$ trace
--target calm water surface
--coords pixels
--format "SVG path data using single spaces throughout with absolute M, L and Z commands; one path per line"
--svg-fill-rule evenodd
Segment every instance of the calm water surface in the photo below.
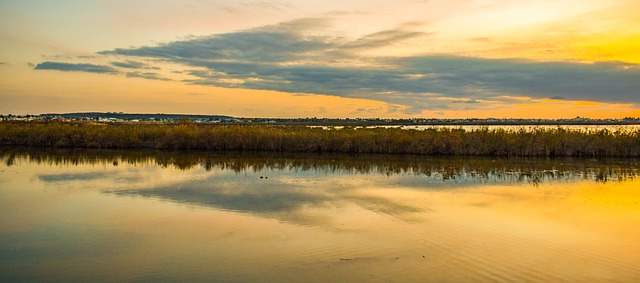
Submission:
M 522 131 L 527 132 L 531 132 L 543 130 L 553 130 L 560 129 L 572 131 L 587 132 L 596 132 L 606 130 L 614 133 L 618 132 L 625 133 L 640 130 L 640 125 L 390 125 L 386 126 L 358 126 L 355 128 L 397 128 L 409 130 L 445 129 L 462 129 L 466 131 L 472 131 L 487 130 L 491 131 L 496 130 L 503 130 L 507 132 L 517 132 Z M 324 129 L 341 129 L 345 126 L 309 126 L 312 127 L 320 127 Z
M 383 281 L 408 282 L 478 281 L 503 282 L 636 282 L 640 281 L 640 161 L 636 159 L 613 160 L 441 158 L 408 156 L 288 155 L 184 153 L 101 151 L 13 151 L 4 149 L 0 154 L 0 281 L 148 281 L 287 282 Z

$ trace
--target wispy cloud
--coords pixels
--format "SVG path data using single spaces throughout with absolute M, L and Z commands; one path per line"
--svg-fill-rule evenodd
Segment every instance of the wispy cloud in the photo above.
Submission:
M 165 78 L 156 73 L 152 72 L 140 72 L 136 71 L 134 72 L 128 72 L 126 73 L 126 77 L 137 78 L 141 78 L 148 79 L 165 81 L 169 81 L 171 79 Z
M 350 40 L 337 36 L 330 36 L 310 31 L 322 30 L 331 24 L 328 19 L 314 18 L 306 18 L 237 32 L 195 38 L 167 43 L 156 46 L 148 46 L 136 48 L 120 48 L 98 52 L 103 55 L 119 55 L 163 59 L 179 63 L 185 60 L 240 62 L 273 63 L 292 63 L 327 62 L 327 60 L 353 60 L 360 56 L 356 53 L 366 49 L 374 49 L 380 47 L 389 46 L 405 40 L 427 35 L 426 33 L 410 31 L 402 29 L 386 30 L 367 35 L 355 40 Z
M 123 62 L 122 61 L 112 62 L 111 63 L 112 65 L 117 67 L 131 69 L 161 69 L 158 67 L 154 67 L 142 62 L 127 60 Z
M 343 45 L 342 48 L 348 48 L 367 49 L 385 46 L 389 45 L 391 43 L 418 37 L 427 35 L 427 33 L 421 32 L 417 32 L 401 30 L 385 30 L 368 35 Z
M 110 66 L 82 63 L 73 63 L 51 62 L 48 61 L 37 64 L 35 67 L 36 70 L 47 70 L 70 71 L 82 72 L 99 73 L 108 73 L 112 74 L 119 73 L 116 69 Z
M 309 27 L 321 25 L 325 21 L 317 19 L 305 19 L 257 29 L 198 38 L 188 40 L 171 42 L 157 46 L 134 48 L 121 48 L 98 53 L 105 55 L 119 55 L 158 58 L 165 59 L 181 63 L 182 60 L 196 60 L 213 61 L 217 60 L 232 61 L 263 62 L 288 62 L 294 57 L 298 59 L 311 56 L 312 52 L 325 51 L 332 49 L 336 45 L 323 36 L 306 36 L 299 32 Z

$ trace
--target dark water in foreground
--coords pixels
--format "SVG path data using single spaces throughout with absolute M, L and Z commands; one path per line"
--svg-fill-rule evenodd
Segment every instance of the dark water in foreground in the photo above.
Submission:
M 156 281 L 315 282 L 350 281 L 441 282 L 445 281 L 536 282 L 639 282 L 640 276 L 640 159 L 615 160 L 439 158 L 430 157 L 369 155 L 317 155 L 170 153 L 135 151 L 13 151 L 4 149 L 0 154 L 0 281 Z

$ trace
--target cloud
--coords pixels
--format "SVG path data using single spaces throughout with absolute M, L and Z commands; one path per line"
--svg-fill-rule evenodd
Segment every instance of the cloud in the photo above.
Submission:
M 386 46 L 409 39 L 425 35 L 425 33 L 408 31 L 400 29 L 377 32 L 353 41 L 349 41 L 337 36 L 320 35 L 316 32 L 309 32 L 325 29 L 329 24 L 328 19 L 306 18 L 244 31 L 194 38 L 166 43 L 155 46 L 147 46 L 135 48 L 120 48 L 98 52 L 103 55 L 119 55 L 161 59 L 182 63 L 186 60 L 236 62 L 273 63 L 294 63 L 325 62 L 329 60 L 351 60 L 359 57 L 355 53 L 362 50 Z
M 112 65 L 118 67 L 122 68 L 135 69 L 161 69 L 158 67 L 154 67 L 144 63 L 135 61 L 127 60 L 128 61 L 120 62 L 111 62 Z
M 128 72 L 126 73 L 126 77 L 135 78 L 140 78 L 165 81 L 169 81 L 172 79 L 165 78 L 156 73 L 152 72 L 140 72 L 137 71 L 133 72 Z
M 341 47 L 348 48 L 364 48 L 368 49 L 390 45 L 391 43 L 427 35 L 426 33 L 420 32 L 415 32 L 400 30 L 386 30 L 384 31 L 378 32 L 365 36 L 347 44 Z
M 101 52 L 101 54 L 114 54 L 132 56 L 169 59 L 175 61 L 186 59 L 219 60 L 264 61 L 270 62 L 287 61 L 292 55 L 319 50 L 326 49 L 326 43 L 316 39 L 304 39 L 292 34 L 269 32 L 245 32 L 236 34 L 228 34 L 185 41 L 179 41 L 165 44 L 155 47 L 144 47 L 133 49 L 119 49 Z
M 616 64 L 587 64 L 486 59 L 459 57 L 424 56 L 397 59 L 388 58 L 384 62 L 395 67 L 391 68 L 329 66 L 313 65 L 292 66 L 260 63 L 212 62 L 193 60 L 184 60 L 187 65 L 203 67 L 209 71 L 191 72 L 196 78 L 189 83 L 227 87 L 274 90 L 295 93 L 300 92 L 372 99 L 397 104 L 406 105 L 419 110 L 447 109 L 453 106 L 447 101 L 439 101 L 438 98 L 465 98 L 464 103 L 477 104 L 478 100 L 494 100 L 498 97 L 506 95 L 538 98 L 559 97 L 572 100 L 587 100 L 591 101 L 637 103 L 639 98 L 640 81 L 636 79 L 640 74 L 637 70 L 620 70 Z
M 86 64 L 65 63 L 59 62 L 50 62 L 48 61 L 37 64 L 34 69 L 39 70 L 47 70 L 70 71 L 84 72 L 97 73 L 105 73 L 114 74 L 119 72 L 113 67 L 104 65 Z
M 463 99 L 461 100 L 454 100 L 450 103 L 461 103 L 472 104 L 476 104 L 481 103 L 481 102 L 475 99 Z
M 325 30 L 331 26 L 331 21 L 325 18 L 301 18 L 293 20 L 265 26 L 252 29 L 253 31 L 264 32 L 290 33 L 299 34 L 307 33 L 310 31 L 314 31 Z
M 133 59 L 122 62 L 112 62 L 112 65 L 123 68 L 154 68 L 135 60 L 163 62 L 181 65 L 192 70 L 183 73 L 191 76 L 185 83 L 220 87 L 278 91 L 299 94 L 320 94 L 344 97 L 370 99 L 403 106 L 400 111 L 413 114 L 426 110 L 460 109 L 471 107 L 477 110 L 488 106 L 483 101 L 513 103 L 513 97 L 526 97 L 542 99 L 553 97 L 569 100 L 621 103 L 640 103 L 640 69 L 638 65 L 621 62 L 612 62 L 589 64 L 570 62 L 544 62 L 516 59 L 493 59 L 440 55 L 419 55 L 403 57 L 367 56 L 361 55 L 366 51 L 392 45 L 429 34 L 407 30 L 411 25 L 374 33 L 352 40 L 337 36 L 329 36 L 322 32 L 331 22 L 325 19 L 307 18 L 238 32 L 186 39 L 152 46 L 121 48 L 99 52 L 103 56 L 125 56 Z M 98 65 L 45 62 L 38 65 L 35 69 L 52 69 L 72 71 L 115 72 L 114 68 Z M 128 72 L 126 76 L 153 79 L 164 79 L 156 74 L 147 72 Z
M 482 96 L 486 94 L 501 95 L 515 94 L 537 98 L 560 97 L 572 100 L 586 100 L 608 102 L 628 102 L 635 103 L 640 102 L 639 89 L 640 83 L 637 79 L 640 75 L 640 71 L 633 69 L 623 69 L 629 63 L 613 62 L 590 64 L 563 62 L 539 62 L 523 60 L 505 59 L 489 59 L 458 57 L 444 57 L 427 56 L 400 59 L 397 64 L 407 71 L 434 75 L 420 80 L 425 83 L 434 83 L 442 87 L 449 95 L 457 97 Z

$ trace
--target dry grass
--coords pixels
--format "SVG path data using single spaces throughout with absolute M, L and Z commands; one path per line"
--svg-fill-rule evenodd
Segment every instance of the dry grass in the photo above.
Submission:
M 136 148 L 261 151 L 280 152 L 325 152 L 441 155 L 520 156 L 583 156 L 640 157 L 640 130 L 624 131 L 601 130 L 586 132 L 559 128 L 513 131 L 483 129 L 470 131 L 460 129 L 432 128 L 424 130 L 417 130 L 390 128 L 361 128 L 325 129 L 300 126 L 266 125 L 198 125 L 187 122 L 172 124 L 105 124 L 45 122 L 0 122 L 0 145 L 5 146 L 96 148 Z

